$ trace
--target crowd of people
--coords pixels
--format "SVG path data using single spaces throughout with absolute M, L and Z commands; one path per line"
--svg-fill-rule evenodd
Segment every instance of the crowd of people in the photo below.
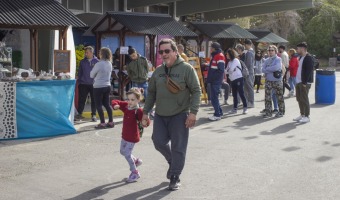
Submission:
M 194 127 L 201 100 L 201 86 L 195 69 L 188 63 L 188 59 L 184 52 L 184 45 L 177 45 L 172 39 L 162 39 L 158 45 L 158 52 L 162 59 L 163 63 L 155 69 L 149 80 L 148 75 L 149 70 L 147 59 L 139 54 L 133 47 L 128 48 L 128 57 L 129 61 L 125 67 L 133 86 L 126 93 L 126 101 L 114 100 L 110 102 L 112 63 L 120 61 L 116 58 L 112 59 L 111 49 L 101 48 L 99 52 L 99 59 L 93 55 L 94 49 L 90 47 L 85 47 L 85 57 L 80 63 L 78 76 L 79 100 L 77 119 L 81 119 L 86 99 L 89 94 L 91 98 L 91 107 L 92 121 L 96 121 L 96 111 L 100 118 L 100 123 L 94 127 L 98 129 L 107 128 L 113 128 L 114 124 L 111 111 L 119 109 L 124 113 L 120 152 L 128 162 L 130 170 L 130 174 L 126 180 L 129 183 L 137 181 L 141 176 L 137 168 L 142 164 L 142 160 L 133 156 L 132 152 L 136 143 L 140 141 L 141 134 L 144 128 L 150 125 L 150 113 L 155 107 L 152 138 L 155 149 L 163 155 L 169 166 L 166 176 L 170 181 L 168 190 L 177 190 L 180 186 L 180 176 L 184 167 L 190 128 Z M 233 105 L 228 114 L 237 114 L 240 102 L 242 102 L 242 114 L 248 114 L 248 108 L 255 108 L 254 93 L 259 91 L 264 76 L 265 98 L 263 118 L 276 117 L 283 117 L 285 113 L 284 92 L 286 87 L 289 91 L 288 97 L 296 95 L 300 110 L 300 115 L 293 120 L 303 123 L 309 122 L 310 109 L 308 93 L 313 81 L 313 60 L 307 50 L 307 44 L 304 42 L 297 45 L 297 50 L 291 48 L 287 54 L 284 46 L 269 45 L 266 56 L 262 50 L 254 50 L 251 40 L 245 40 L 244 45 L 240 44 L 223 52 L 220 44 L 216 42 L 211 43 L 211 58 L 208 64 L 205 79 L 209 99 L 214 110 L 214 114 L 208 118 L 212 121 L 222 120 L 223 112 L 220 103 L 221 88 L 224 90 L 224 103 L 228 103 L 228 96 L 233 95 Z M 106 124 L 102 107 L 106 109 L 109 118 Z M 143 95 L 145 103 L 143 108 L 139 107 Z
M 254 92 L 259 93 L 260 86 L 264 84 L 265 92 L 264 108 L 261 112 L 264 118 L 277 117 L 283 117 L 285 113 L 284 93 L 287 88 L 289 94 L 285 97 L 291 97 L 296 96 L 300 109 L 300 116 L 293 120 L 304 124 L 310 121 L 309 114 L 309 107 L 308 93 L 310 86 L 313 82 L 313 61 L 312 57 L 307 51 L 307 43 L 304 42 L 297 45 L 297 51 L 293 48 L 286 52 L 286 47 L 282 45 L 278 46 L 273 45 L 269 45 L 267 49 L 263 51 L 259 50 L 254 51 L 252 41 L 250 40 L 245 40 L 244 45 L 238 44 L 233 48 L 226 49 L 223 54 L 220 43 L 214 42 L 211 45 L 211 60 L 207 68 L 207 73 L 204 73 L 209 103 L 214 107 L 214 114 L 208 118 L 212 121 L 221 120 L 223 113 L 218 98 L 224 90 L 224 96 L 225 104 L 229 105 L 225 96 L 233 95 L 233 108 L 227 114 L 236 114 L 239 106 L 242 101 L 243 114 L 248 114 L 248 108 L 254 108 Z M 301 84 L 303 88 L 301 91 Z

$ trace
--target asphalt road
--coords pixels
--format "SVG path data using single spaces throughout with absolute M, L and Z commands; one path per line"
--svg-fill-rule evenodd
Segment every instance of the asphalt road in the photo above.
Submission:
M 53 200 L 66 199 L 70 200 L 109 199 L 129 200 L 134 199 L 215 199 L 227 200 L 231 199 L 252 200 L 300 200 L 340 199 L 340 125 L 340 112 L 339 97 L 334 105 L 315 105 L 314 84 L 310 95 L 311 105 L 311 122 L 303 125 L 295 123 L 291 120 L 299 115 L 298 107 L 294 98 L 286 99 L 286 115 L 282 118 L 263 119 L 259 112 L 264 108 L 263 97 L 263 89 L 256 97 L 255 108 L 249 110 L 247 115 L 238 114 L 224 117 L 220 122 L 210 122 L 206 119 L 212 112 L 211 106 L 202 106 L 198 117 L 199 119 L 197 126 L 191 130 L 186 165 L 181 178 L 182 186 L 179 191 L 169 192 L 166 188 L 168 184 L 166 177 L 167 164 L 162 156 L 154 149 L 151 139 L 152 128 L 146 128 L 141 142 L 136 145 L 134 154 L 143 159 L 144 163 L 139 169 L 142 176 L 137 183 L 127 184 L 123 181 L 129 174 L 129 169 L 126 161 L 119 153 L 121 122 L 117 124 L 115 128 L 97 131 L 93 129 L 94 123 L 90 122 L 76 124 L 79 134 L 48 138 L 28 140 L 0 141 L 0 199 L 9 200 Z M 340 90 L 340 74 L 337 73 L 337 88 L 338 95 Z M 223 106 L 225 114 L 232 106 Z M 117 122 L 122 118 L 115 118 Z

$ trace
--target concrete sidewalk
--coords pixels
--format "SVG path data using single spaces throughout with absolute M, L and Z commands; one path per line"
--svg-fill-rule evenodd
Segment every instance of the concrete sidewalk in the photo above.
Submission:
M 129 175 L 128 164 L 119 152 L 121 125 L 121 117 L 114 118 L 117 123 L 114 129 L 94 130 L 94 122 L 82 122 L 76 125 L 79 134 L 58 137 L 29 140 L 0 141 L 0 199 L 12 200 L 61 199 L 81 200 L 94 199 L 117 199 L 121 200 L 144 199 L 177 199 L 266 200 L 301 200 L 340 199 L 339 187 L 340 183 L 340 121 L 340 101 L 338 97 L 334 105 L 316 105 L 314 99 L 314 83 L 310 94 L 311 106 L 311 122 L 307 124 L 298 124 L 291 120 L 299 115 L 297 101 L 293 98 L 286 99 L 286 115 L 281 118 L 262 119 L 260 112 L 264 106 L 264 90 L 257 94 L 255 107 L 246 115 L 239 114 L 227 116 L 217 122 L 210 122 L 206 119 L 214 112 L 211 106 L 202 106 L 199 113 L 197 126 L 191 130 L 186 165 L 181 178 L 182 186 L 179 191 L 173 192 L 166 190 L 168 183 L 166 178 L 167 164 L 163 157 L 155 150 L 151 139 L 152 127 L 146 129 L 142 141 L 135 146 L 134 155 L 143 159 L 144 163 L 139 169 L 142 177 L 137 183 L 125 184 L 122 180 Z M 340 74 L 337 72 L 337 94 L 340 90 Z M 222 106 L 225 113 L 230 110 L 232 106 Z

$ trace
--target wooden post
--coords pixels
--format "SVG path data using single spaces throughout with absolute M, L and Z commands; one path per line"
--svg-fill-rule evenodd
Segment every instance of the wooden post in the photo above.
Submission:
M 100 48 L 101 44 L 100 45 L 101 41 L 101 36 L 97 31 L 95 35 L 96 35 L 96 46 L 95 51 L 98 58 L 99 56 L 99 51 L 101 47 Z
M 40 70 L 38 68 L 38 30 L 35 30 L 34 35 L 34 43 L 35 59 L 35 65 L 33 70 L 36 71 Z
M 38 69 L 38 31 L 35 29 L 29 29 L 30 33 L 30 66 L 31 64 L 30 68 L 31 68 L 35 71 L 39 70 Z
M 150 60 L 152 64 L 154 67 L 155 68 L 156 68 L 155 49 L 155 35 L 148 35 L 150 42 Z
M 62 50 L 63 40 L 63 29 L 59 29 L 59 44 L 58 49 L 61 50 Z
M 34 38 L 33 34 L 34 36 L 34 31 L 33 29 L 29 29 L 30 33 L 30 68 L 34 68 L 32 67 L 35 66 L 34 58 L 34 54 L 35 52 L 33 46 L 34 48 L 34 41 L 33 36 Z
M 63 43 L 63 50 L 67 50 L 67 33 L 68 27 L 66 27 L 63 31 L 62 37 Z

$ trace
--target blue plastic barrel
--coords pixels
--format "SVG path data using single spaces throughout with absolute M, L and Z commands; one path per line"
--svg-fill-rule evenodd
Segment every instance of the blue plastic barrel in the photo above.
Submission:
M 336 80 L 335 71 L 333 70 L 323 70 L 319 69 L 317 70 L 316 71 L 316 75 L 315 94 L 315 103 L 318 104 L 333 104 L 335 103 L 336 91 Z

